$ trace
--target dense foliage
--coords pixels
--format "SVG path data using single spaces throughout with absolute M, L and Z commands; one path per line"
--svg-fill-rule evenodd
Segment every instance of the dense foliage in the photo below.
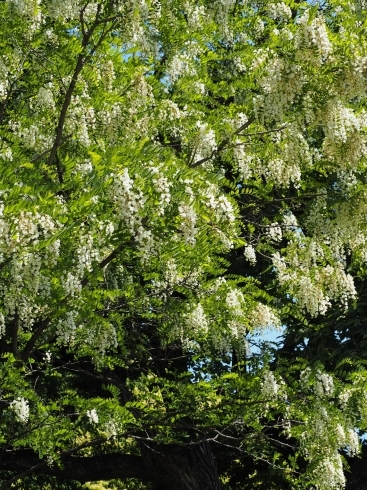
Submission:
M 0 3 L 0 466 L 1 488 L 108 488 L 108 483 L 84 483 L 107 480 L 111 489 L 152 489 L 343 488 L 349 460 L 358 454 L 367 419 L 367 380 L 364 324 L 367 247 L 367 114 L 365 107 L 367 92 L 367 19 L 363 2 L 339 0 L 322 3 L 253 1 L 111 0 L 8 0 Z M 285 342 L 276 348 L 260 340 L 266 328 L 278 329 Z

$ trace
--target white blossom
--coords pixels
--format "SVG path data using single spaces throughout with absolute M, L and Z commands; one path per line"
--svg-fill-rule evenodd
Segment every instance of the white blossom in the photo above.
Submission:
M 0 312 L 0 338 L 2 338 L 6 333 L 5 317 L 4 317 L 3 313 Z
M 340 455 L 336 453 L 332 456 L 328 457 L 328 456 L 321 460 L 314 472 L 318 482 L 318 488 L 321 490 L 328 490 L 332 488 L 344 488 L 346 480 L 343 471 L 343 467 Z
M 185 322 L 188 329 L 201 334 L 206 334 L 209 326 L 209 322 L 207 318 L 203 308 L 200 302 L 195 308 L 185 315 Z
M 13 410 L 18 421 L 23 423 L 27 423 L 29 419 L 29 401 L 22 397 L 18 397 L 18 398 L 13 400 L 10 404 L 11 411 L 12 410 Z
M 282 240 L 282 230 L 280 226 L 279 226 L 277 222 L 274 223 L 268 227 L 267 234 L 272 241 L 278 242 Z
M 46 86 L 47 87 L 41 87 L 38 93 L 37 98 L 37 104 L 40 108 L 51 111 L 55 110 L 55 104 L 52 91 L 51 88 Z
M 250 244 L 244 248 L 244 254 L 245 258 L 251 265 L 255 265 L 256 263 L 256 255 L 254 247 Z
M 330 375 L 326 373 L 322 373 L 321 371 L 317 371 L 316 375 L 315 386 L 315 392 L 317 396 L 321 397 L 328 396 L 332 396 L 334 392 L 334 384 L 333 379 Z
M 276 398 L 278 395 L 280 387 L 276 380 L 275 376 L 274 375 L 271 371 L 265 373 L 263 378 L 261 391 L 264 396 L 268 398 Z
M 292 12 L 289 6 L 287 6 L 284 2 L 280 2 L 275 4 L 271 3 L 267 5 L 268 15 L 273 19 L 287 20 L 291 18 L 292 16 Z
M 87 412 L 86 413 L 90 423 L 93 424 L 98 424 L 99 420 L 98 414 L 96 410 L 96 409 L 93 408 L 92 410 L 87 410 Z
M 243 294 L 240 290 L 236 289 L 231 289 L 227 294 L 226 299 L 226 303 L 228 308 L 231 313 L 232 314 L 236 316 L 241 316 L 243 313 L 242 306 L 244 302 L 244 298 Z
M 194 245 L 196 241 L 196 235 L 198 231 L 196 225 L 197 219 L 197 215 L 195 211 L 192 206 L 183 203 L 178 207 L 180 218 L 181 216 L 181 221 L 179 227 L 183 234 L 185 242 L 191 245 Z

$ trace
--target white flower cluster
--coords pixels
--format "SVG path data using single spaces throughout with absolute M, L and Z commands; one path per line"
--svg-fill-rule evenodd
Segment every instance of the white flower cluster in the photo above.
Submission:
M 251 175 L 253 171 L 253 166 L 259 167 L 260 165 L 256 158 L 252 155 L 245 153 L 242 142 L 240 140 L 236 140 L 236 145 L 233 151 L 235 161 L 237 165 L 240 178 L 242 181 L 246 181 Z M 255 160 L 256 162 L 254 166 Z
M 283 120 L 285 110 L 294 103 L 295 99 L 301 92 L 305 78 L 301 66 L 290 62 L 276 55 L 268 60 L 264 75 L 260 78 L 259 82 L 263 92 L 254 98 L 254 109 L 257 118 L 263 123 L 265 119 L 279 121 Z
M 13 400 L 10 404 L 11 411 L 12 410 L 13 410 L 18 421 L 23 423 L 27 423 L 29 419 L 29 401 L 22 397 L 18 397 L 18 398 Z
M 315 377 L 315 394 L 320 397 L 329 397 L 333 395 L 334 391 L 334 384 L 333 379 L 329 374 L 325 373 L 323 373 L 319 370 L 318 370 Z
M 87 410 L 86 414 L 88 418 L 90 423 L 95 425 L 98 424 L 99 420 L 98 414 L 95 408 L 91 410 Z
M 185 322 L 188 332 L 193 331 L 194 333 L 203 334 L 205 335 L 208 332 L 209 322 L 203 308 L 200 302 L 193 310 L 188 313 L 184 315 Z
M 192 206 L 187 204 L 183 203 L 178 207 L 179 214 L 181 219 L 179 226 L 179 228 L 183 234 L 185 242 L 190 245 L 194 245 L 196 241 L 196 235 L 198 231 L 196 226 L 197 216 L 195 211 Z
M 328 58 L 328 57 L 332 51 L 332 45 L 329 39 L 324 21 L 320 16 L 310 21 L 310 16 L 309 11 L 305 11 L 303 15 L 298 19 L 299 29 L 297 32 L 297 36 L 296 40 L 299 47 L 301 48 L 307 47 L 311 48 L 309 55 L 309 60 L 320 64 L 322 60 Z M 306 56 L 306 50 L 302 49 L 302 56 Z M 316 51 L 316 53 L 312 52 Z M 300 54 L 301 56 L 301 49 Z
M 80 173 L 81 175 L 85 176 L 89 174 L 93 171 L 93 166 L 91 161 L 89 160 L 85 160 L 84 163 L 80 163 L 75 166 L 75 171 L 76 173 Z
M 235 217 L 234 209 L 231 202 L 229 200 L 225 195 L 221 194 L 218 195 L 218 189 L 216 189 L 214 185 L 208 183 L 207 189 L 205 189 L 203 193 L 203 197 L 209 209 L 213 211 L 217 219 L 221 221 L 230 225 L 234 224 L 236 218 Z
M 87 102 L 89 98 L 87 93 L 84 93 L 83 96 L 76 95 L 72 96 L 71 101 L 67 115 L 65 126 L 65 130 L 70 133 L 79 140 L 80 144 L 86 147 L 90 146 L 91 142 L 91 131 L 95 130 L 96 126 L 96 117 L 94 107 L 88 104 Z
M 194 144 L 195 148 L 195 157 L 196 161 L 206 158 L 210 157 L 217 148 L 216 140 L 214 131 L 208 128 L 208 124 L 199 121 L 195 124 L 199 131 L 196 136 Z
M 44 357 L 45 358 L 43 358 L 46 363 L 50 364 L 52 360 L 52 356 L 51 352 L 47 351 L 46 350 Z
M 259 37 L 263 34 L 264 30 L 265 23 L 264 22 L 260 17 L 257 17 L 255 21 L 253 26 L 255 37 Z
M 280 242 L 282 239 L 282 230 L 280 226 L 279 227 L 278 222 L 274 222 L 271 226 L 270 224 L 267 230 L 267 235 L 271 241 Z
M 297 229 L 299 225 L 298 224 L 297 220 L 293 213 L 289 212 L 288 212 L 284 215 L 283 219 L 283 223 L 286 228 L 293 231 Z
M 278 397 L 280 387 L 274 375 L 271 371 L 265 373 L 263 378 L 261 390 L 262 394 L 267 398 L 273 399 Z
M 339 394 L 339 400 L 341 407 L 342 411 L 343 410 L 347 409 L 348 403 L 352 395 L 352 391 L 350 389 L 346 389 L 346 390 Z
M 344 475 L 342 461 L 340 456 L 336 451 L 333 456 L 327 457 L 321 460 L 314 472 L 317 479 L 318 484 L 318 488 L 321 490 L 339 489 L 345 487 L 346 480 Z
M 84 234 L 81 236 L 79 245 L 76 251 L 76 271 L 78 276 L 81 277 L 85 271 L 91 272 L 93 262 L 100 261 L 100 250 L 98 246 L 95 246 L 94 241 L 93 234 L 89 232 Z M 71 282 L 70 285 L 73 288 L 74 285 Z
M 148 238 L 143 234 L 144 230 L 142 226 L 142 218 L 140 214 L 144 206 L 146 199 L 142 192 L 139 190 L 134 191 L 134 183 L 130 176 L 127 168 L 126 167 L 122 173 L 114 176 L 114 184 L 112 188 L 112 198 L 115 203 L 119 217 L 127 227 L 129 231 L 137 240 L 141 244 Z
M 6 334 L 6 330 L 5 319 L 3 313 L 0 313 L 0 339 Z
M 228 24 L 228 20 L 229 14 L 234 7 L 235 3 L 235 0 L 217 0 L 212 3 L 215 14 L 215 18 L 221 31 L 222 35 L 228 39 L 231 39 L 232 33 L 229 28 Z
M 345 433 L 343 426 L 338 423 L 335 430 L 338 444 L 341 447 L 345 447 L 349 455 L 350 456 L 354 456 L 358 454 L 360 450 L 360 446 L 358 433 L 354 430 L 350 428 Z
M 161 175 L 162 176 L 156 176 L 153 180 L 153 184 L 156 191 L 158 193 L 159 203 L 157 211 L 156 211 L 158 215 L 163 215 L 165 209 L 171 201 L 171 195 L 170 190 L 171 184 L 167 178 Z
M 65 276 L 61 277 L 61 283 L 63 288 L 65 292 L 68 297 L 73 297 L 78 296 L 81 291 L 82 287 L 80 279 L 80 277 L 74 275 L 70 272 L 68 271 Z
M 182 281 L 182 277 L 179 273 L 177 269 L 177 265 L 175 259 L 171 258 L 169 259 L 168 259 L 166 263 L 166 267 L 164 272 L 165 284 L 172 287 L 176 284 L 180 284 Z
M 243 313 L 242 307 L 244 303 L 244 298 L 243 294 L 240 290 L 236 289 L 232 289 L 227 293 L 226 298 L 226 304 L 231 314 L 235 316 L 241 316 Z
M 38 107 L 44 110 L 52 111 L 52 113 L 55 109 L 55 103 L 52 90 L 52 84 L 48 84 L 48 86 L 42 87 L 40 89 L 36 98 L 37 106 Z
M 244 352 L 249 352 L 249 346 L 247 341 L 245 337 L 247 332 L 246 326 L 242 322 L 237 319 L 239 318 L 235 318 L 228 321 L 228 325 L 230 333 L 230 338 L 228 339 L 222 336 L 222 340 L 218 335 L 215 339 L 215 345 L 219 346 L 221 341 L 223 347 L 217 349 L 223 351 L 228 350 L 233 342 L 234 341 L 236 345 L 236 349 L 237 353 L 241 356 Z
M 58 20 L 62 20 L 67 19 L 71 20 L 79 17 L 81 8 L 80 0 L 66 0 L 62 2 L 58 0 L 52 0 L 49 6 L 48 13 L 50 17 Z
M 106 91 L 112 91 L 113 87 L 113 84 L 116 77 L 115 74 L 114 65 L 112 61 L 113 60 L 108 60 L 103 64 L 102 71 L 102 79 L 104 83 Z
M 352 429 L 348 429 L 345 439 L 344 443 L 350 456 L 354 456 L 358 454 L 360 450 L 360 445 L 358 433 L 354 430 Z
M 0 58 L 0 100 L 5 99 L 7 95 L 7 92 L 9 84 L 9 70 L 5 62 L 5 60 Z
M 118 426 L 114 420 L 110 420 L 105 424 L 104 429 L 105 434 L 106 432 L 106 437 L 109 439 L 116 437 L 118 433 Z
M 7 2 L 17 13 L 19 15 L 26 19 L 29 23 L 29 34 L 32 34 L 40 25 L 42 20 L 42 16 L 40 8 L 41 0 L 7 0 Z
M 307 459 L 315 466 L 314 473 L 318 483 L 317 488 L 324 490 L 345 488 L 345 479 L 342 462 L 338 449 L 342 447 L 350 447 L 353 452 L 359 450 L 356 434 L 352 429 L 343 427 L 339 423 L 334 426 L 331 418 L 324 405 L 317 404 L 314 408 L 315 410 L 312 417 L 307 425 L 307 429 L 302 435 L 301 444 L 305 452 Z
M 280 321 L 274 312 L 269 306 L 259 302 L 253 310 L 249 313 L 249 319 L 254 329 L 273 328 L 278 328 L 280 325 Z
M 168 121 L 170 122 L 175 121 L 181 118 L 183 114 L 181 113 L 180 109 L 177 104 L 169 99 L 164 99 L 161 104 L 161 105 L 159 113 L 159 118 L 166 123 Z
M 193 5 L 188 2 L 186 5 L 187 17 L 189 26 L 194 29 L 200 28 L 202 24 L 202 20 L 205 19 L 206 14 L 205 7 L 201 5 Z
M 43 151 L 51 147 L 53 142 L 53 135 L 47 127 L 48 135 L 42 132 L 40 127 L 35 124 L 32 124 L 28 127 L 21 127 L 19 124 L 15 133 L 22 141 L 25 147 L 30 149 L 34 149 L 38 151 Z
M 75 321 L 77 316 L 77 311 L 73 310 L 66 313 L 64 318 L 59 320 L 56 330 L 57 340 L 58 345 L 67 345 L 73 341 L 75 337 L 76 327 Z
M 288 6 L 282 2 L 274 4 L 274 3 L 267 4 L 268 16 L 275 20 L 277 19 L 286 21 L 292 17 L 292 12 L 289 6 Z
M 256 263 L 256 255 L 254 247 L 250 244 L 244 248 L 244 254 L 245 258 L 250 264 L 254 266 Z
M 195 70 L 189 56 L 185 54 L 180 54 L 182 55 L 177 55 L 173 57 L 167 70 L 167 74 L 171 79 L 174 82 L 180 78 L 180 77 L 188 74 L 193 75 L 195 74 Z
M 280 284 L 286 285 L 289 292 L 295 299 L 299 308 L 309 312 L 311 316 L 316 316 L 319 314 L 324 314 L 331 305 L 332 300 L 340 301 L 346 309 L 349 303 L 356 298 L 357 294 L 352 276 L 346 273 L 342 264 L 322 266 L 317 264 L 317 258 L 313 255 L 318 249 L 316 248 L 300 249 L 297 243 L 291 244 L 288 251 L 287 262 L 277 252 L 273 256 L 273 262 Z
M 121 125 L 122 109 L 120 103 L 116 102 L 112 104 L 105 103 L 102 107 L 102 109 L 96 113 L 96 117 L 100 125 L 104 135 L 108 138 L 109 141 L 114 142 L 118 134 Z
M 283 28 L 280 32 L 280 39 L 284 42 L 291 41 L 294 37 L 293 33 L 287 28 Z
M 13 156 L 11 148 L 8 146 L 3 142 L 2 142 L 0 150 L 0 158 L 4 160 L 12 161 L 13 160 Z M 1 98 L 1 93 L 0 95 L 0 100 Z
M 303 388 L 308 388 L 311 374 L 311 370 L 308 366 L 307 368 L 303 370 L 300 374 L 300 381 Z
M 277 158 L 269 161 L 264 167 L 264 175 L 269 179 L 273 181 L 278 185 L 282 187 L 288 187 L 291 182 L 298 188 L 301 177 L 301 171 L 299 167 L 295 161 L 285 161 L 281 158 Z M 281 156 L 285 157 L 286 153 Z
M 351 109 L 344 106 L 341 101 L 333 100 L 328 106 L 323 115 L 323 125 L 325 133 L 325 138 L 323 143 L 322 152 L 340 167 L 345 168 L 349 166 L 355 167 L 359 162 L 362 156 L 367 153 L 367 149 L 365 139 L 361 133 L 361 127 L 364 127 L 363 117 L 358 117 Z
M 355 57 L 346 64 L 341 76 L 340 83 L 337 88 L 337 91 L 341 98 L 343 100 L 347 101 L 353 98 L 362 98 L 366 96 L 366 91 L 365 76 L 367 64 L 367 58 L 363 55 L 359 55 L 356 51 Z
M 98 330 L 100 330 L 97 334 L 95 338 L 95 342 L 97 342 L 97 347 L 100 353 L 104 355 L 106 350 L 113 348 L 113 349 L 118 347 L 118 343 L 117 339 L 116 330 L 112 324 L 104 325 Z

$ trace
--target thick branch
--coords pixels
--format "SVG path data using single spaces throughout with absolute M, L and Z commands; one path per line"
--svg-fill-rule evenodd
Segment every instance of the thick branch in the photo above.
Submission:
M 105 268 L 108 264 L 114 260 L 122 249 L 127 245 L 129 245 L 129 243 L 122 243 L 121 245 L 114 250 L 104 259 L 97 265 L 89 275 L 83 278 L 81 282 L 81 286 L 84 288 L 89 282 L 91 277 L 99 270 L 101 270 Z
M 95 52 L 107 34 L 112 28 L 106 30 L 101 36 L 97 44 L 92 49 L 88 56 L 86 53 L 86 49 L 93 34 L 96 28 L 111 19 L 99 20 L 99 16 L 101 9 L 101 4 L 98 4 L 96 19 L 89 30 L 85 31 L 83 27 L 82 51 L 79 55 L 77 61 L 69 86 L 67 90 L 60 114 L 56 131 L 56 137 L 47 162 L 50 167 L 53 164 L 57 155 L 57 151 L 61 144 L 63 137 L 63 133 L 67 112 L 71 102 L 73 92 L 74 92 L 78 78 L 85 64 Z M 81 12 L 81 23 L 84 27 L 83 13 L 83 9 Z M 60 178 L 60 172 L 58 167 L 59 180 Z
M 51 319 L 50 318 L 46 318 L 45 320 L 41 322 L 35 332 L 30 339 L 26 345 L 21 356 L 22 359 L 25 360 L 27 359 L 33 350 L 35 344 L 42 334 L 45 329 L 47 328 L 50 323 Z
M 351 466 L 351 473 L 346 475 L 347 479 L 346 490 L 367 490 L 367 452 L 366 448 L 363 448 L 362 458 L 358 460 L 353 464 Z
M 56 157 L 57 151 L 61 144 L 63 135 L 63 131 L 66 118 L 67 111 L 70 105 L 73 93 L 75 89 L 78 77 L 83 68 L 85 61 L 84 51 L 80 54 L 79 54 L 76 66 L 63 103 L 59 118 L 58 123 L 56 130 L 56 137 L 47 162 L 49 166 L 52 166 Z M 91 29 L 83 39 L 83 46 L 86 39 L 89 42 L 89 38 L 92 34 L 93 30 L 93 25 Z
M 36 454 L 29 450 L 22 450 L 4 454 L 0 461 L 0 471 L 17 472 L 15 476 L 0 486 L 0 490 L 5 490 L 16 480 L 29 474 L 43 474 L 62 478 L 75 480 L 81 482 L 133 478 L 143 481 L 156 483 L 160 490 L 222 490 L 214 458 L 209 444 L 205 441 L 186 446 L 171 444 L 162 445 L 151 442 L 141 445 L 142 457 L 117 453 L 107 454 L 89 457 L 75 457 L 70 455 L 62 456 L 62 469 L 55 465 L 48 466 L 45 460 L 40 462 Z
M 104 480 L 134 478 L 145 481 L 153 481 L 149 471 L 146 467 L 142 458 L 138 456 L 117 453 L 88 457 L 80 457 L 68 456 L 62 459 L 62 469 L 55 464 L 51 467 L 47 465 L 45 461 L 40 461 L 34 453 L 25 449 L 24 451 L 17 451 L 8 455 L 3 456 L 0 463 L 0 470 L 13 471 L 19 474 L 44 474 L 83 482 Z M 8 488 L 9 481 L 0 486 L 0 490 Z

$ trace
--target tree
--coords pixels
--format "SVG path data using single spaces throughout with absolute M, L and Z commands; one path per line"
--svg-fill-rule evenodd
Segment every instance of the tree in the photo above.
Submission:
M 317 324 L 324 332 L 333 315 L 343 315 L 358 299 L 353 274 L 365 275 L 366 251 L 366 17 L 362 6 L 345 0 L 320 4 L 219 1 L 214 2 L 148 1 L 9 0 L 0 4 L 0 138 L 1 239 L 0 243 L 1 427 L 0 488 L 92 488 L 87 482 L 108 481 L 117 488 L 200 490 L 263 488 L 340 488 L 346 483 L 343 469 L 360 448 L 360 438 L 366 426 L 366 373 L 362 358 L 341 375 L 338 365 L 299 344 Z M 275 351 L 264 346 L 250 350 L 263 328 L 287 326 L 284 348 Z M 338 359 L 342 363 L 346 352 L 339 348 Z

